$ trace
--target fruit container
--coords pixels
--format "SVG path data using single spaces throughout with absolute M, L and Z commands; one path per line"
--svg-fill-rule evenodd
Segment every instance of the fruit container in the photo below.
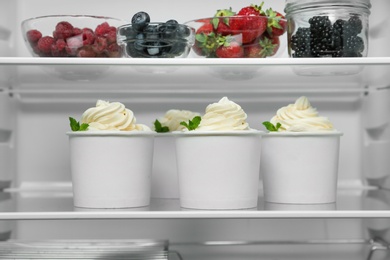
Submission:
M 194 29 L 186 25 L 177 23 L 174 19 L 169 22 L 151 22 L 141 27 L 136 24 L 127 24 L 119 27 L 118 30 L 117 40 L 122 49 L 123 56 L 130 58 L 183 58 L 187 57 L 194 42 Z
M 196 32 L 195 37 L 195 41 L 191 55 L 195 57 L 216 58 L 257 58 L 278 57 L 284 52 L 286 44 L 283 38 L 287 28 L 287 22 L 283 16 L 279 16 L 279 13 L 275 12 L 276 17 L 271 18 L 270 16 L 261 15 L 257 16 L 234 15 L 230 16 L 218 16 L 193 20 L 186 23 L 190 26 L 195 28 Z M 271 19 L 278 24 L 278 28 L 270 29 L 267 25 L 271 23 Z
M 127 22 L 125 21 L 111 17 L 80 15 L 51 15 L 32 18 L 23 21 L 21 27 L 24 39 L 27 47 L 33 56 L 38 57 L 121 57 L 121 51 L 117 43 L 116 34 L 117 27 Z
M 369 18 L 371 5 L 369 0 L 344 0 L 340 1 L 330 0 L 287 0 L 285 10 L 288 23 L 288 47 L 289 57 L 298 58 L 312 57 L 316 58 L 325 57 L 333 58 L 340 57 L 366 57 L 368 53 L 368 44 Z

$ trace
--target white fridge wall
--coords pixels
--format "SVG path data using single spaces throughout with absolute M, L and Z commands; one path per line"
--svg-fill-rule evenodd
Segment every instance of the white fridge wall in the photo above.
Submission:
M 207 104 L 218 101 L 224 95 L 240 104 L 248 114 L 248 121 L 253 128 L 262 128 L 261 122 L 270 119 L 277 109 L 292 102 L 301 95 L 307 95 L 320 114 L 329 117 L 336 127 L 344 133 L 341 143 L 340 168 L 340 184 L 355 187 L 365 183 L 367 178 L 383 180 L 388 175 L 387 168 L 377 167 L 377 173 L 371 172 L 375 158 L 367 147 L 376 142 L 389 142 L 390 135 L 387 123 L 390 119 L 387 111 L 371 107 L 371 93 L 379 94 L 380 98 L 387 96 L 390 79 L 389 66 L 366 66 L 361 73 L 350 76 L 308 77 L 297 76 L 294 72 L 295 66 L 263 66 L 259 67 L 241 66 L 179 66 L 174 68 L 161 66 L 108 66 L 108 74 L 104 65 L 94 66 L 72 66 L 10 65 L 0 65 L 0 173 L 3 180 L 12 179 L 12 187 L 40 188 L 48 186 L 64 188 L 66 194 L 63 199 L 48 198 L 46 203 L 56 209 L 72 203 L 69 193 L 70 175 L 68 140 L 65 132 L 69 130 L 68 117 L 80 118 L 82 112 L 93 105 L 100 98 L 124 103 L 135 112 L 138 122 L 150 125 L 168 109 L 175 108 L 203 112 Z M 389 219 L 277 219 L 217 220 L 203 219 L 133 220 L 6 221 L 1 222 L 0 233 L 12 231 L 11 237 L 21 239 L 128 238 L 157 238 L 170 239 L 173 243 L 215 240 L 281 240 L 357 238 L 379 235 L 388 239 Z M 140 9 L 149 12 L 153 20 L 162 21 L 173 18 L 181 22 L 200 17 L 211 16 L 217 9 L 229 7 L 238 8 L 253 1 L 167 0 L 163 1 L 115 0 L 111 1 L 81 0 L 58 1 L 48 0 L 1 0 L 0 5 L 0 57 L 30 57 L 20 31 L 20 21 L 32 17 L 51 14 L 89 14 L 110 16 L 127 19 Z M 373 6 L 370 21 L 371 27 L 369 56 L 374 57 L 390 56 L 387 12 L 390 8 L 390 0 L 372 0 Z M 351 209 L 360 208 L 363 204 L 372 209 L 389 209 L 389 198 L 374 194 L 362 202 L 353 195 L 338 203 Z M 10 204 L 8 199 L 3 211 L 40 211 L 39 193 L 32 192 L 26 199 L 14 195 Z M 64 78 L 64 72 L 72 72 L 82 70 L 82 76 L 102 72 L 97 80 Z M 270 1 L 265 2 L 277 10 L 283 10 L 284 1 Z M 186 259 L 199 259 L 196 250 L 205 250 L 190 248 Z M 217 253 L 225 257 L 231 249 L 218 248 Z M 360 257 L 364 252 L 358 248 L 353 252 Z M 377 126 L 374 130 L 367 131 L 367 124 Z M 258 254 L 253 254 L 251 259 L 258 259 Z M 374 117 L 379 119 L 372 123 Z

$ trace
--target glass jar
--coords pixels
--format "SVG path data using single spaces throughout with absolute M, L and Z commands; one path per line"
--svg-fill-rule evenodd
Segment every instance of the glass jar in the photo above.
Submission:
M 371 5 L 369 0 L 286 0 L 286 4 L 285 11 L 288 22 L 288 48 L 289 56 L 294 58 L 321 57 L 366 57 L 368 52 L 368 40 L 369 18 Z

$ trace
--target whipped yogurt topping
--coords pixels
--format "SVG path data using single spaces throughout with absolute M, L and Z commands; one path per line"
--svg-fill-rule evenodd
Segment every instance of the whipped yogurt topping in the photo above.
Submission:
M 102 130 L 125 131 L 150 131 L 150 128 L 148 126 L 141 124 L 136 124 L 136 118 L 133 112 L 125 107 L 125 105 L 119 102 L 113 102 L 111 103 L 107 101 L 98 100 L 95 107 L 90 108 L 86 110 L 83 114 L 81 119 L 81 123 L 88 123 L 89 125 L 88 130 Z
M 179 124 L 184 121 L 187 122 L 197 116 L 200 116 L 200 114 L 196 112 L 194 112 L 187 110 L 182 110 L 172 109 L 167 111 L 165 115 L 159 119 L 159 123 L 160 122 L 162 126 L 167 126 L 169 129 L 169 131 L 181 131 L 185 129 L 185 126 Z
M 290 104 L 284 107 L 280 108 L 270 122 L 275 125 L 280 122 L 281 126 L 278 131 L 301 132 L 306 132 L 329 131 L 335 131 L 333 125 L 328 118 L 320 116 L 316 109 L 312 107 L 307 97 L 303 96 L 298 98 L 294 104 Z
M 248 123 L 246 122 L 247 116 L 243 109 L 239 105 L 234 102 L 229 100 L 227 97 L 223 97 L 218 103 L 209 104 L 206 108 L 205 115 L 203 116 L 200 124 L 196 131 L 227 131 L 248 130 L 250 129 Z

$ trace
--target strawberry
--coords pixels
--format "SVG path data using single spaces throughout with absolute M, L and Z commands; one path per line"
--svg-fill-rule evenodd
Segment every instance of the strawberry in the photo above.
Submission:
M 216 36 L 213 29 L 213 25 L 210 22 L 210 20 L 206 20 L 202 26 L 197 29 L 195 37 L 196 41 L 193 47 L 194 52 L 201 56 L 207 56 L 209 57 L 218 47 L 217 37 Z
M 271 36 L 279 36 L 285 33 L 285 32 L 287 28 L 287 24 L 284 16 L 280 13 L 271 9 L 270 8 L 266 10 L 265 14 L 268 16 L 267 31 Z
M 267 17 L 263 16 L 262 8 L 263 2 L 259 6 L 255 5 L 252 5 L 244 7 L 236 14 L 239 16 L 230 18 L 230 27 L 237 35 L 238 31 L 242 33 L 242 43 L 245 44 L 253 42 L 254 40 L 265 32 L 267 28 Z
M 241 34 L 242 38 L 242 42 L 243 44 L 247 44 L 252 42 L 266 31 L 267 25 L 267 18 L 263 16 L 241 16 L 239 17 L 234 17 L 230 18 L 230 26 L 234 34 Z
M 219 39 L 220 47 L 217 48 L 215 52 L 217 58 L 240 58 L 244 57 L 244 50 L 242 46 L 239 42 L 235 41 L 233 37 L 227 36 L 229 37 L 222 37 Z
M 218 10 L 211 22 L 213 26 L 214 31 L 218 34 L 224 35 L 228 35 L 231 34 L 231 31 L 228 17 L 235 15 L 235 11 L 234 13 L 231 8 L 230 9 L 226 9 Z
M 278 37 L 269 38 L 264 36 L 262 36 L 253 44 L 245 46 L 244 51 L 246 59 L 247 58 L 263 58 L 275 55 L 280 45 L 280 41 Z
M 255 5 L 252 5 L 241 8 L 237 15 L 252 16 L 257 16 L 261 15 L 262 11 L 262 7 L 264 3 L 263 1 L 259 6 Z

